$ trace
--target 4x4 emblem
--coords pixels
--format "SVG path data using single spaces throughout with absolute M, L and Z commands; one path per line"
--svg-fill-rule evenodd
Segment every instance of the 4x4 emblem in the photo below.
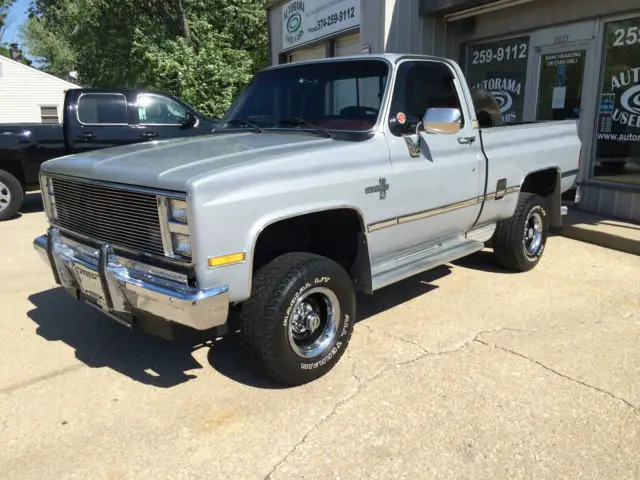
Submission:
M 386 178 L 379 178 L 379 184 L 374 186 L 366 187 L 365 189 L 365 193 L 368 194 L 379 192 L 380 196 L 379 198 L 382 200 L 386 199 L 387 192 L 391 186 L 386 182 Z

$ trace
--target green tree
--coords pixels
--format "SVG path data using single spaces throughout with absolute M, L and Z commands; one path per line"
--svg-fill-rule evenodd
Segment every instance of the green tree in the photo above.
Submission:
M 0 40 L 2 40 L 2 35 L 6 26 L 6 21 L 8 16 L 8 12 L 15 0 L 0 0 Z
M 16 0 L 0 0 L 0 40 L 2 40 L 3 34 L 5 29 L 9 11 L 15 1 Z M 4 43 L 5 44 L 0 44 L 0 56 L 11 58 L 10 52 L 8 44 Z M 30 66 L 32 62 L 23 56 L 20 60 L 23 63 Z
M 76 69 L 83 84 L 99 87 L 137 87 L 157 89 L 178 95 L 208 115 L 221 115 L 255 72 L 267 64 L 268 41 L 265 2 L 260 0 L 39 0 L 31 4 L 31 17 L 23 29 L 22 38 L 31 55 L 37 58 L 45 70 L 60 75 Z

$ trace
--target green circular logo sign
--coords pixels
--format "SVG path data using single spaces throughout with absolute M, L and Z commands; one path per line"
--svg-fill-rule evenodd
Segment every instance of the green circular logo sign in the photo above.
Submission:
M 301 29 L 302 25 L 302 15 L 298 12 L 296 12 L 291 15 L 287 21 L 287 30 L 289 34 L 295 34 Z

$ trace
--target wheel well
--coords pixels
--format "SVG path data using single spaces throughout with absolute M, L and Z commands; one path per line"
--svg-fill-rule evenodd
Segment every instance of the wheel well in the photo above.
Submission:
M 522 192 L 534 193 L 547 198 L 555 193 L 557 187 L 558 175 L 556 169 L 548 169 L 529 174 L 526 178 L 521 188 Z
M 549 221 L 551 227 L 558 227 L 562 226 L 561 205 L 562 205 L 560 177 L 558 170 L 553 168 L 530 173 L 525 179 L 521 187 L 521 192 L 525 192 L 537 194 L 546 199 L 547 206 L 550 210 Z
M 371 293 L 371 275 L 367 240 L 362 219 L 356 211 L 344 208 L 312 213 L 283 220 L 270 225 L 261 232 L 254 248 L 253 267 L 254 273 L 275 258 L 286 253 L 295 252 L 305 252 L 318 254 L 336 261 L 352 276 L 356 290 Z
M 25 184 L 25 180 L 22 168 L 19 162 L 15 161 L 10 161 L 8 162 L 3 162 L 0 166 L 0 170 L 4 170 L 14 176 L 20 183 L 24 188 Z

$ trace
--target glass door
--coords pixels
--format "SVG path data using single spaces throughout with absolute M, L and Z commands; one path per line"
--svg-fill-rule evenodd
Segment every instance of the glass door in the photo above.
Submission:
M 587 53 L 587 46 L 574 46 L 563 49 L 542 49 L 539 53 L 539 74 L 536 116 L 536 121 L 545 121 L 575 119 L 579 119 L 582 108 L 582 100 L 585 68 Z

